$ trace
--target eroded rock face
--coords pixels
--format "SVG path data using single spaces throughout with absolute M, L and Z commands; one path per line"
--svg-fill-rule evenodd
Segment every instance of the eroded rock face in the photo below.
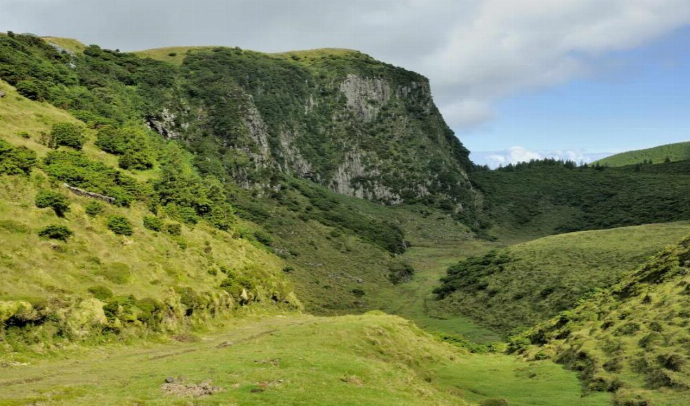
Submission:
M 376 118 L 382 105 L 391 97 L 391 89 L 389 84 L 386 80 L 379 78 L 365 78 L 351 74 L 340 84 L 340 91 L 345 95 L 347 107 L 357 117 L 365 122 L 370 122 Z
M 291 60 L 289 69 L 275 58 L 253 54 L 245 59 L 241 54 L 219 51 L 205 55 L 218 81 L 206 93 L 200 92 L 202 85 L 196 84 L 192 93 L 182 93 L 169 105 L 149 120 L 150 126 L 166 137 L 184 140 L 191 145 L 203 138 L 204 154 L 208 154 L 209 136 L 214 136 L 218 147 L 216 168 L 222 165 L 241 187 L 267 191 L 276 189 L 275 173 L 311 180 L 339 193 L 389 204 L 394 204 L 431 195 L 446 197 L 454 204 L 473 201 L 472 190 L 465 171 L 469 165 L 468 152 L 448 128 L 433 102 L 428 81 L 421 75 L 375 61 L 358 53 L 324 55 L 320 66 L 314 59 L 305 65 Z M 254 70 L 246 68 L 255 62 Z

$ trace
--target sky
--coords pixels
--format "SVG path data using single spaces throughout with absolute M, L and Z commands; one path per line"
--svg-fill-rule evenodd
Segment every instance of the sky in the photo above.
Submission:
M 531 158 L 556 157 L 587 162 L 612 153 L 662 144 L 690 140 L 690 17 L 690 0 L 0 0 L 0 30 L 77 38 L 83 42 L 126 51 L 177 45 L 225 45 L 270 52 L 327 47 L 355 48 L 378 59 L 414 70 L 429 78 L 436 103 L 456 135 L 472 152 L 473 161 L 494 166 Z

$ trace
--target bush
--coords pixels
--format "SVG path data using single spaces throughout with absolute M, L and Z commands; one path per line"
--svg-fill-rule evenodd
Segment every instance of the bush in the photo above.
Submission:
M 40 237 L 59 240 L 66 241 L 75 234 L 68 228 L 64 226 L 56 225 L 51 225 L 41 229 L 38 233 Z
M 108 288 L 103 286 L 95 286 L 88 289 L 88 292 L 92 294 L 95 298 L 100 300 L 103 301 L 112 297 L 113 296 L 113 292 Z
M 69 206 L 69 202 L 65 196 L 59 193 L 47 190 L 40 190 L 37 194 L 35 199 L 35 203 L 36 207 L 41 208 L 52 208 L 58 217 L 64 217 L 64 214 L 70 210 Z
M 78 125 L 70 123 L 58 123 L 53 125 L 50 136 L 50 147 L 55 148 L 59 146 L 65 146 L 80 150 L 81 150 L 85 140 L 82 127 Z
M 145 216 L 143 219 L 143 226 L 148 229 L 154 231 L 158 232 L 162 230 L 163 226 L 163 222 L 160 218 L 153 216 Z
M 356 288 L 351 291 L 354 296 L 359 297 L 363 297 L 365 294 L 364 290 L 363 290 L 359 288 Z
M 108 218 L 107 227 L 116 234 L 120 235 L 131 236 L 133 233 L 133 229 L 131 224 L 128 219 L 122 216 L 117 215 L 113 215 Z
M 86 204 L 85 209 L 86 214 L 90 216 L 90 217 L 94 217 L 102 213 L 103 211 L 103 205 L 98 202 L 94 201 L 90 201 L 90 202 Z
M 126 169 L 146 170 L 152 168 L 154 163 L 154 156 L 148 136 L 144 131 L 134 128 L 127 128 L 119 129 L 112 126 L 105 126 L 98 131 L 96 145 L 104 151 L 112 154 L 119 155 L 118 164 L 121 168 Z
M 266 246 L 271 246 L 272 244 L 272 240 L 271 236 L 267 233 L 260 230 L 259 230 L 254 233 L 254 237 L 255 237 L 257 241 Z
M 16 83 L 16 88 L 19 94 L 29 99 L 39 101 L 43 101 L 47 99 L 49 95 L 49 92 L 46 86 L 41 82 L 36 81 L 32 80 L 24 80 Z
M 0 139 L 0 174 L 14 175 L 19 174 L 29 174 L 36 161 L 36 154 L 30 149 L 23 147 L 14 147 L 6 141 Z
M 175 236 L 180 236 L 182 232 L 182 228 L 181 224 L 177 223 L 169 223 L 165 225 L 165 232 L 170 235 Z
M 389 266 L 389 279 L 393 284 L 397 284 L 409 281 L 415 273 L 415 269 L 411 265 L 407 263 L 394 263 Z

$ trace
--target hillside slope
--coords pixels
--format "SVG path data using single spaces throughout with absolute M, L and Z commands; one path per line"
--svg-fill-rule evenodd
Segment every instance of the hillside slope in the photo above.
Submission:
M 540 358 L 552 358 L 579 372 L 592 389 L 613 392 L 619 405 L 687 405 L 690 398 L 690 368 L 688 364 L 690 335 L 688 327 L 690 300 L 690 239 L 686 238 L 678 244 L 664 251 L 633 272 L 627 275 L 616 285 L 583 302 L 571 311 L 563 312 L 557 317 L 536 327 L 514 342 L 512 348 Z M 537 346 L 526 349 L 525 345 L 531 342 Z
M 690 222 L 658 224 L 564 234 L 547 237 L 493 251 L 482 257 L 474 257 L 450 267 L 440 286 L 435 291 L 442 301 L 436 305 L 446 311 L 467 315 L 480 323 L 491 327 L 505 334 L 522 330 L 572 307 L 582 298 L 600 289 L 615 284 L 624 273 L 646 261 L 652 255 L 690 233 Z
M 629 151 L 613 155 L 602 159 L 595 162 L 595 164 L 604 165 L 612 167 L 616 167 L 639 164 L 645 162 L 652 163 L 675 162 L 690 159 L 690 142 L 679 142 L 681 143 L 668 144 L 646 149 Z
M 504 237 L 516 239 L 535 238 L 558 233 L 684 220 L 690 220 L 690 172 L 683 162 L 658 165 L 644 165 L 619 168 L 593 167 L 578 167 L 572 162 L 568 163 L 552 160 L 544 160 L 512 165 L 497 170 L 472 172 L 472 183 L 483 196 L 483 217 L 487 218 L 491 227 L 488 232 Z
M 311 180 L 336 192 L 385 203 L 422 201 L 460 211 L 473 208 L 474 196 L 467 175 L 470 165 L 467 151 L 446 125 L 432 100 L 428 80 L 421 75 L 377 61 L 356 51 L 338 50 L 319 50 L 278 54 L 265 54 L 233 48 L 213 47 L 188 48 L 180 64 L 178 52 L 146 51 L 137 55 L 101 49 L 97 46 L 78 47 L 71 41 L 14 35 L 0 35 L 0 78 L 16 86 L 30 98 L 47 101 L 74 112 L 79 117 L 97 126 L 106 123 L 145 122 L 165 137 L 182 141 L 197 155 L 196 163 L 202 174 L 212 174 L 222 180 L 231 178 L 245 188 L 276 191 L 285 185 L 285 176 Z M 146 54 L 165 60 L 175 57 L 173 63 L 146 58 Z

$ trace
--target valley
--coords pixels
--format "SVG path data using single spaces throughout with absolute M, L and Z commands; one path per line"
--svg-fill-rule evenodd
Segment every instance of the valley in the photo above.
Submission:
M 690 163 L 680 146 L 637 152 L 606 164 L 584 165 L 548 159 L 490 169 L 476 165 L 435 106 L 427 78 L 352 50 L 328 49 L 269 54 L 227 47 L 177 47 L 126 53 L 63 38 L 8 34 L 0 34 L 0 297 L 0 405 L 400 405 L 559 406 L 564 405 L 681 406 L 690 398 L 688 291 L 690 215 Z M 672 158 L 658 163 L 657 156 L 673 150 Z

